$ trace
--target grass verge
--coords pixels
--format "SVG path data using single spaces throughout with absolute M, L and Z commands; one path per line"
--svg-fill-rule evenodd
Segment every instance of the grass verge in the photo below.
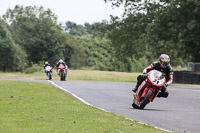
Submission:
M 135 121 L 128 120 L 121 116 L 118 116 L 112 113 L 108 113 L 82 103 L 76 99 L 60 90 L 47 83 L 28 82 L 18 81 L 0 81 L 0 131 L 4 133 L 35 133 L 39 132 L 46 133 L 52 132 L 65 133 L 95 133 L 116 133 L 120 132 L 127 133 L 142 133 L 146 132 L 151 133 L 160 133 L 165 132 L 146 125 L 140 124 Z
M 136 73 L 118 72 L 101 71 L 89 70 L 73 70 L 69 69 L 68 71 L 68 75 L 66 79 L 69 80 L 74 80 L 72 81 L 76 80 L 93 81 L 102 81 L 117 82 L 121 82 L 136 83 L 137 77 L 137 76 L 142 73 Z M 47 79 L 47 77 L 43 71 L 39 72 L 37 72 L 32 74 L 16 73 L 0 73 L 0 77 L 17 78 L 24 78 L 37 79 L 42 80 Z M 54 69 L 53 74 L 53 80 L 59 80 L 59 76 L 58 76 L 56 71 Z

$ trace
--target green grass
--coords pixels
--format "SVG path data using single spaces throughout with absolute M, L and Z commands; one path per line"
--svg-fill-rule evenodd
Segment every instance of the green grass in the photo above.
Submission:
M 136 83 L 137 79 L 137 76 L 142 73 L 135 73 L 117 72 L 101 71 L 83 70 L 73 70 L 69 69 L 68 72 L 68 77 L 65 79 L 70 80 L 76 80 L 93 81 L 101 81 L 118 82 L 123 82 Z M 18 73 L 0 73 L 0 77 L 17 78 L 21 78 L 38 79 L 47 79 L 47 78 L 44 72 L 42 70 L 41 72 L 37 72 L 32 74 Z M 59 80 L 59 76 L 57 74 L 55 70 L 53 72 L 53 80 Z
M 135 121 L 128 120 L 121 116 L 118 116 L 112 113 L 108 113 L 82 103 L 76 99 L 60 90 L 47 83 L 28 82 L 22 81 L 0 81 L 0 131 L 3 133 L 67 133 L 121 133 L 119 132 L 126 133 L 160 133 L 165 132 L 146 125 L 140 124 Z

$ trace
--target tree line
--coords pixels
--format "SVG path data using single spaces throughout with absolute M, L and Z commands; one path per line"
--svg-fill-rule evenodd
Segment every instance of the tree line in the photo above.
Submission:
M 56 15 L 49 9 L 45 10 L 43 7 L 29 6 L 25 7 L 16 5 L 14 9 L 8 9 L 6 13 L 0 19 L 0 71 L 21 71 L 32 66 L 34 64 L 38 64 L 47 60 L 54 66 L 59 59 L 61 58 L 67 63 L 70 68 L 77 69 L 85 68 L 89 69 L 115 71 L 123 71 L 132 72 L 141 71 L 151 62 L 158 59 L 159 56 L 162 52 L 168 54 L 171 58 L 171 63 L 174 65 L 184 65 L 187 61 L 200 62 L 200 58 L 198 58 L 200 51 L 200 39 L 199 20 L 200 2 L 193 0 L 184 1 L 186 0 L 172 1 L 173 0 L 164 1 L 155 1 L 145 0 L 144 2 L 129 0 L 104 0 L 107 2 L 112 2 L 113 6 L 118 6 L 125 2 L 125 10 L 122 19 L 112 15 L 110 21 L 104 21 L 91 24 L 87 23 L 81 26 L 68 20 L 64 25 L 58 24 Z
M 200 1 L 196 0 L 132 0 L 103 0 L 112 3 L 112 5 L 117 7 L 124 4 L 125 10 L 123 15 L 123 19 L 113 16 L 112 17 L 111 24 L 107 27 L 108 31 L 107 33 L 114 46 L 121 54 L 126 55 L 124 60 L 128 58 L 139 58 L 145 56 L 148 58 L 158 57 L 162 53 L 169 54 L 174 65 L 182 64 L 188 61 L 195 62 L 200 62 L 200 57 L 199 59 L 200 52 Z
M 77 69 L 83 68 L 99 70 L 118 71 L 134 71 L 139 68 L 130 67 L 135 63 L 131 61 L 124 63 L 116 58 L 113 53 L 114 53 L 114 49 L 111 45 L 111 41 L 105 37 L 99 37 L 94 34 L 95 27 L 86 22 L 85 25 L 78 25 L 75 23 L 67 21 L 64 26 L 60 24 L 57 24 L 57 16 L 49 9 L 45 11 L 43 7 L 29 6 L 25 7 L 16 5 L 14 9 L 9 9 L 6 13 L 0 20 L 0 26 L 2 27 L 0 30 L 0 51 L 1 49 L 0 56 L 0 71 L 21 71 L 34 65 L 35 64 L 40 64 L 41 62 L 48 61 L 55 67 L 56 62 L 61 58 L 65 61 L 70 68 Z M 135 61 L 137 65 L 145 64 L 138 62 L 140 61 Z

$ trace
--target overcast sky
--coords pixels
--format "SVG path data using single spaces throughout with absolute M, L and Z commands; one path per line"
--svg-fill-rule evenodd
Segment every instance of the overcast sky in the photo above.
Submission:
M 50 8 L 52 12 L 56 14 L 58 17 L 58 22 L 62 22 L 63 23 L 67 21 L 71 21 L 76 23 L 79 24 L 85 24 L 83 23 L 88 22 L 91 24 L 95 22 L 99 22 L 103 20 L 110 20 L 110 15 L 118 16 L 120 17 L 123 13 L 123 9 L 122 5 L 120 8 L 115 7 L 114 10 L 111 6 L 111 3 L 105 3 L 104 0 L 0 0 L 0 16 L 1 16 L 6 13 L 7 9 L 9 8 L 13 9 L 17 4 L 20 5 L 26 6 L 35 5 L 39 7 L 39 6 L 43 6 L 45 10 L 48 8 Z

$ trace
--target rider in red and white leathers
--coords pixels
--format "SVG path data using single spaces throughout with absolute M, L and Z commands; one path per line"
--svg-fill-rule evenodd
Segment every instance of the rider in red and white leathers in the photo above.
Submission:
M 58 68 L 60 64 L 63 64 L 65 67 L 66 73 L 68 68 L 68 67 L 62 59 L 61 59 L 57 62 L 56 66 L 57 72 L 59 76 L 59 72 Z
M 166 84 L 162 87 L 161 92 L 156 96 L 159 97 L 168 97 L 168 93 L 169 94 L 166 87 L 170 85 L 173 81 L 173 71 L 172 67 L 169 62 L 170 62 L 170 59 L 168 55 L 164 54 L 163 53 L 160 57 L 160 60 L 158 61 L 153 62 L 152 64 L 143 70 L 143 74 L 138 76 L 137 79 L 137 83 L 135 87 L 135 88 L 131 91 L 136 92 L 141 83 L 146 79 L 147 75 L 148 72 L 152 70 L 157 70 L 163 73 L 166 79 Z

